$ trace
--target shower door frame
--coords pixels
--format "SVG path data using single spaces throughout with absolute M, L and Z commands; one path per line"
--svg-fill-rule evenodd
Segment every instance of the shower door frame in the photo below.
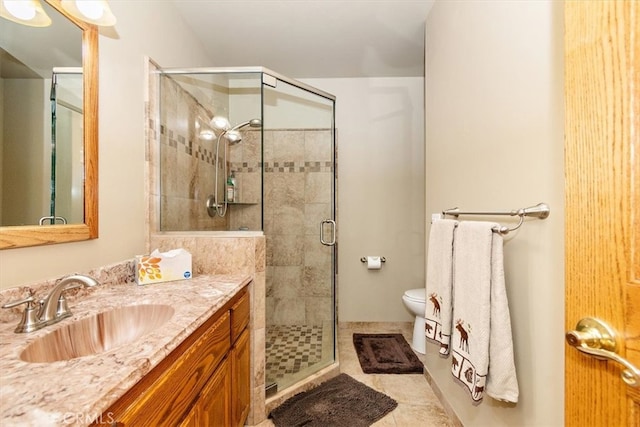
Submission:
M 328 333 L 322 325 L 317 325 L 318 319 L 312 324 L 305 320 L 302 325 L 297 325 L 295 329 L 316 329 L 305 333 L 316 334 L 319 326 L 323 331 L 322 336 L 323 348 L 321 360 L 298 372 L 294 372 L 289 376 L 273 382 L 266 381 L 267 397 L 276 392 L 280 392 L 282 388 L 289 390 L 295 389 L 296 384 L 328 367 L 336 366 L 337 360 L 337 258 L 336 254 L 337 236 L 336 222 L 337 212 L 337 187 L 335 112 L 335 96 L 293 79 L 288 78 L 270 70 L 264 69 L 262 91 L 261 96 L 263 104 L 267 98 L 265 94 L 265 85 L 276 91 L 277 84 L 281 82 L 314 95 L 322 97 L 331 104 L 330 133 L 331 142 L 330 169 L 331 174 L 330 187 L 330 201 L 329 218 L 323 217 L 321 221 L 318 221 L 317 226 L 320 230 L 317 243 L 321 247 L 330 247 L 330 279 L 329 288 L 331 295 L 330 299 L 331 309 L 331 355 L 325 354 L 325 346 L 328 340 Z M 263 166 L 262 170 L 263 176 L 263 231 L 265 216 L 264 209 L 267 199 L 266 195 L 265 174 L 267 159 L 263 153 Z M 265 118 L 265 109 L 263 105 L 262 112 L 263 126 L 262 130 L 269 129 L 269 118 Z M 267 139 L 263 134 L 263 151 L 267 143 Z M 266 327 L 269 331 L 269 313 L 267 311 L 267 320 Z M 293 130 L 305 132 L 311 130 L 303 128 Z M 305 163 L 304 167 L 306 172 L 308 158 L 304 157 Z M 303 245 L 309 243 L 305 233 Z M 291 338 L 298 333 L 291 331 Z M 300 281 L 305 280 L 303 271 Z M 303 270 L 307 268 L 303 259 Z M 271 326 L 280 326 L 286 328 L 286 326 L 276 324 Z M 307 253 L 307 248 L 303 246 L 304 253 Z M 323 238 L 327 236 L 332 236 L 328 239 Z M 266 309 L 270 309 L 268 303 Z M 321 130 L 323 127 L 314 130 Z M 301 302 L 305 298 L 300 298 Z M 272 309 L 277 312 L 277 308 Z M 323 315 L 315 314 L 319 317 Z

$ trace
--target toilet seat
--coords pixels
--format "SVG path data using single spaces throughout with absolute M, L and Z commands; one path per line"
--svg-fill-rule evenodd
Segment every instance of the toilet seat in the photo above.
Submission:
M 418 288 L 416 289 L 412 289 L 405 291 L 404 296 L 409 300 L 417 302 L 425 303 L 426 301 L 426 290 L 422 288 Z

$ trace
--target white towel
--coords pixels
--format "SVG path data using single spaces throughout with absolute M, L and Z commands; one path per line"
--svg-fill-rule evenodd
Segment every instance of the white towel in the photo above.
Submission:
M 452 324 L 452 267 L 454 232 L 458 221 L 447 219 L 433 221 L 430 228 L 428 259 L 427 258 L 425 332 L 427 339 L 440 345 L 440 354 L 449 355 L 449 348 Z
M 454 295 L 453 312 L 455 323 L 452 341 L 452 373 L 469 391 L 473 402 L 480 402 L 485 392 L 494 399 L 517 403 L 519 392 L 513 354 L 512 336 L 508 304 L 505 286 L 503 262 L 503 240 L 501 235 L 491 230 L 498 224 L 486 222 L 459 222 L 455 235 L 453 269 L 453 291 Z

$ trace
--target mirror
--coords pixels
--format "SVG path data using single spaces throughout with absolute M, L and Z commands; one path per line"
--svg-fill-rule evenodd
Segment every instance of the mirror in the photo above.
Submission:
M 98 171 L 98 27 L 76 20 L 60 8 L 60 0 L 45 0 L 43 6 L 53 22 L 51 27 L 39 28 L 25 26 L 0 18 L 0 84 L 8 79 L 3 76 L 16 73 L 15 66 L 21 63 L 31 70 L 25 79 L 42 80 L 39 87 L 41 111 L 28 120 L 28 128 L 41 129 L 33 139 L 43 142 L 33 150 L 23 143 L 24 137 L 18 138 L 18 156 L 11 152 L 8 132 L 0 132 L 0 161 L 3 171 L 0 181 L 0 212 L 7 201 L 20 204 L 16 211 L 28 212 L 29 205 L 37 206 L 33 210 L 41 213 L 0 215 L 0 249 L 4 249 L 93 239 L 98 237 L 97 175 Z M 8 111 L 27 96 L 23 91 L 16 92 L 3 84 L 0 92 L 0 131 L 10 127 L 7 123 Z M 67 162 L 67 166 L 60 168 L 64 138 L 54 131 L 56 127 L 67 129 L 66 135 L 76 134 L 76 145 Z M 14 162 L 4 163 L 10 157 L 30 160 L 28 165 L 22 164 L 11 173 L 6 172 Z M 65 121 L 67 116 L 78 125 L 68 129 Z M 68 188 L 54 196 L 64 181 L 68 182 Z M 24 181 L 32 181 L 40 185 L 25 188 Z M 64 215 L 58 215 L 64 205 L 68 208 Z M 45 63 L 48 56 L 56 58 Z M 52 81 L 58 82 L 51 91 Z M 64 217 L 65 224 L 57 217 Z M 58 144 L 59 150 L 51 149 Z M 65 109 L 77 110 L 68 113 Z M 81 79 L 77 78 L 81 70 Z

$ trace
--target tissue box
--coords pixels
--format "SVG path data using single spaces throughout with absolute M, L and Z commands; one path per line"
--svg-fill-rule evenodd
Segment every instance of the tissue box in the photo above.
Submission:
M 190 279 L 192 276 L 192 257 L 190 253 L 183 249 L 176 249 L 167 252 L 161 253 L 156 250 L 147 256 L 136 256 L 136 283 L 140 285 L 179 280 Z

